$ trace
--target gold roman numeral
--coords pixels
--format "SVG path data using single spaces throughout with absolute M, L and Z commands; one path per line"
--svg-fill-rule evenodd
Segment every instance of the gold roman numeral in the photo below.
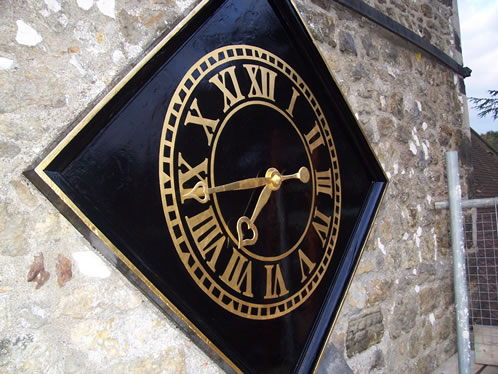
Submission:
M 224 113 L 239 101 L 244 99 L 245 97 L 241 92 L 240 88 L 235 72 L 235 66 L 231 66 L 223 70 L 216 75 L 209 79 L 209 82 L 214 84 L 224 95 Z M 228 73 L 229 79 L 226 78 Z
M 224 272 L 220 277 L 224 282 L 234 290 L 241 293 L 241 287 L 244 287 L 242 294 L 248 297 L 253 297 L 252 288 L 252 262 L 237 251 L 235 247 L 233 247 L 233 253 Z
M 315 209 L 312 224 L 322 243 L 322 246 L 325 246 L 327 235 L 330 227 L 331 217 L 326 216 L 326 215 L 321 212 L 315 207 Z
M 267 277 L 266 284 L 266 293 L 264 297 L 266 299 L 274 298 L 282 296 L 288 293 L 281 270 L 279 264 L 273 265 L 265 265 Z
M 206 157 L 201 163 L 194 167 L 191 167 L 184 159 L 181 153 L 179 153 L 178 165 L 179 171 L 179 182 L 181 198 L 181 202 L 183 203 L 185 199 L 193 198 L 191 196 L 185 197 L 186 193 L 190 191 L 190 189 L 187 189 L 185 185 L 191 180 L 195 178 L 195 182 L 193 184 L 197 183 L 199 181 L 205 181 L 205 177 L 203 178 L 201 174 L 207 175 L 208 160 Z M 186 172 L 182 172 L 182 170 L 186 169 Z
M 215 272 L 218 258 L 225 241 L 225 237 L 222 232 L 211 206 L 207 209 L 192 217 L 186 217 L 186 220 L 192 234 L 196 245 L 204 260 L 206 260 L 208 255 L 212 252 L 211 257 L 207 262 L 212 271 Z
M 253 97 L 268 99 L 275 102 L 274 94 L 275 90 L 275 81 L 277 73 L 264 67 L 256 65 L 248 64 L 244 64 L 243 66 L 246 70 L 248 74 L 251 81 L 251 87 L 249 91 L 248 97 L 252 98 Z
M 304 253 L 301 249 L 298 249 L 298 253 L 301 271 L 302 276 L 301 281 L 301 283 L 305 281 L 307 277 L 313 270 L 316 264 L 309 259 Z M 305 268 L 306 266 L 307 273 L 305 272 Z
M 317 186 L 316 194 L 322 193 L 328 195 L 332 198 L 332 181 L 331 170 L 330 167 L 327 171 L 319 172 L 315 172 L 316 187 Z
M 297 99 L 300 94 L 295 88 L 296 87 L 292 87 L 292 96 L 288 107 L 286 110 L 287 113 L 292 117 L 293 117 L 293 113 L 295 105 Z
M 211 144 L 212 138 L 217 126 L 219 122 L 219 119 L 215 120 L 203 117 L 201 112 L 198 106 L 197 98 L 195 98 L 192 103 L 190 107 L 185 121 L 185 125 L 194 124 L 202 126 L 206 134 L 208 141 L 208 146 L 212 145 Z
M 307 143 L 310 148 L 310 152 L 312 153 L 318 146 L 323 145 L 324 145 L 324 141 L 319 128 L 318 123 L 316 120 L 313 128 L 309 133 L 305 135 L 305 138 Z

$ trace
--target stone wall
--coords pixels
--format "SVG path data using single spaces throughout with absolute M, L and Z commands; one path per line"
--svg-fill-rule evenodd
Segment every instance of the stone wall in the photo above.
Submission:
M 221 373 L 220 369 L 110 265 L 78 233 L 22 174 L 69 128 L 77 116 L 108 91 L 158 37 L 179 22 L 198 1 L 190 0 L 3 0 L 0 6 L 0 372 L 13 373 L 131 372 L 166 373 Z M 469 174 L 469 132 L 464 97 L 460 91 L 460 77 L 415 47 L 335 2 L 323 0 L 298 0 L 296 4 L 350 104 L 391 182 L 331 339 L 356 373 L 429 373 L 456 351 L 448 215 L 433 209 L 434 201 L 446 200 L 445 151 L 459 150 L 464 178 Z M 460 62 L 457 9 L 450 0 L 368 0 L 370 4 L 427 39 Z

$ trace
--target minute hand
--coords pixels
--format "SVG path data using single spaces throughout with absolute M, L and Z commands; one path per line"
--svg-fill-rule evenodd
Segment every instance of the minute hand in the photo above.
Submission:
M 193 198 L 201 203 L 206 203 L 209 199 L 211 194 L 236 190 L 241 190 L 252 189 L 260 187 L 265 185 L 269 183 L 269 180 L 265 177 L 256 177 L 242 180 L 226 184 L 209 188 L 207 187 L 207 183 L 204 181 L 199 181 L 189 192 L 184 195 L 184 198 Z
M 189 192 L 184 195 L 184 198 L 193 198 L 201 203 L 205 203 L 210 200 L 210 195 L 216 193 L 237 190 L 253 189 L 263 186 L 269 186 L 270 189 L 274 191 L 279 189 L 282 182 L 289 179 L 299 179 L 302 183 L 307 183 L 309 179 L 309 170 L 305 167 L 301 167 L 297 173 L 289 175 L 281 175 L 276 168 L 272 168 L 268 169 L 264 177 L 258 177 L 245 179 L 214 187 L 208 188 L 206 181 L 199 181 Z
M 251 189 L 263 186 L 269 182 L 267 177 L 255 177 L 234 182 L 223 185 L 213 187 L 206 190 L 209 194 L 228 191 L 235 190 L 240 190 Z

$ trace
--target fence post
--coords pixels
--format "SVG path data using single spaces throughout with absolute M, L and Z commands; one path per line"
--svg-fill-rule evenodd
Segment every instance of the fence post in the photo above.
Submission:
M 472 242 L 473 248 L 477 248 L 477 208 L 473 208 L 471 209 L 472 227 Z
M 470 344 L 469 315 L 465 265 L 464 244 L 461 193 L 461 188 L 459 178 L 458 155 L 456 151 L 446 152 L 447 172 L 449 199 L 449 204 L 451 224 L 451 229 L 454 270 L 454 287 L 456 306 L 457 328 L 458 361 L 460 374 L 472 374 Z

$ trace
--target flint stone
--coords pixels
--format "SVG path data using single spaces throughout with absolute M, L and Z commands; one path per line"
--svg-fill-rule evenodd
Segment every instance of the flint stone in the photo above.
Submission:
M 355 42 L 353 36 L 348 32 L 344 31 L 340 31 L 339 35 L 339 39 L 340 51 L 346 54 L 350 54 L 356 56 L 357 56 L 357 52 Z
M 335 25 L 334 21 L 332 17 L 322 12 L 317 12 L 311 9 L 303 8 L 302 13 L 308 16 L 313 18 L 313 22 L 310 25 L 310 30 L 313 37 L 319 42 L 325 43 L 335 48 L 337 43 L 334 38 L 335 29 Z

